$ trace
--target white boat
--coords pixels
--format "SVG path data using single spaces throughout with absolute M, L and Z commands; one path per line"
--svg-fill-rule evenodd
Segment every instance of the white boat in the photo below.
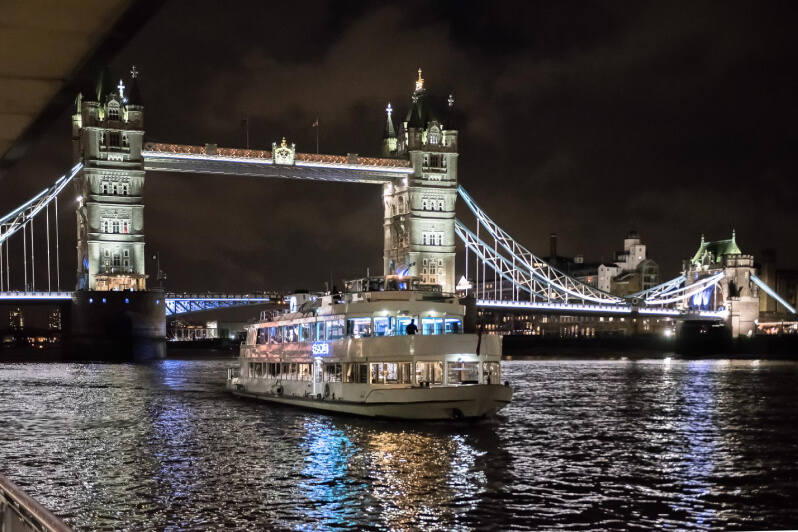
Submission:
M 346 293 L 320 296 L 298 294 L 290 297 L 291 307 L 287 312 L 248 326 L 246 340 L 241 346 L 238 371 L 232 370 L 228 373 L 227 387 L 235 395 L 317 410 L 380 418 L 424 420 L 474 419 L 492 416 L 511 401 L 514 389 L 501 381 L 501 336 L 464 333 L 465 306 L 454 296 L 441 293 L 439 287 L 420 284 L 417 278 L 387 276 L 346 282 Z

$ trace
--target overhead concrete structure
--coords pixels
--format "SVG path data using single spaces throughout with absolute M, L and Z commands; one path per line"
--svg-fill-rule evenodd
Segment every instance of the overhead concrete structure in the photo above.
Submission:
M 16 1 L 0 0 L 0 115 L 0 176 L 17 160 L 22 157 L 29 147 L 59 115 L 73 103 L 77 94 L 87 86 L 163 4 L 165 0 L 32 0 Z

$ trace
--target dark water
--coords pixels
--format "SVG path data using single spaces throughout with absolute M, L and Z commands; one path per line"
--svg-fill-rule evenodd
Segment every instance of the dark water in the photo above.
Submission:
M 0 364 L 0 469 L 79 530 L 322 530 L 352 528 L 371 530 L 654 529 L 798 529 L 798 363 L 787 362 L 713 361 L 543 361 L 507 363 L 506 376 L 519 390 L 503 421 L 474 427 L 376 422 L 315 414 L 230 398 L 222 385 L 230 361 L 167 361 L 146 365 Z

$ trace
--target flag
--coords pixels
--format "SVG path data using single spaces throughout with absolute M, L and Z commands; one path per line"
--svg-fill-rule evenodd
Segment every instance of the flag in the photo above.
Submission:
M 319 126 L 319 122 L 317 117 L 315 121 L 312 125 L 312 127 L 317 127 Z

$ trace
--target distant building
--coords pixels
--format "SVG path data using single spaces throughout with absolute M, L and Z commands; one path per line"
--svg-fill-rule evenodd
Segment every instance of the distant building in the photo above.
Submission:
M 55 309 L 51 310 L 48 316 L 48 329 L 52 331 L 61 331 L 62 327 L 62 320 L 60 307 Z
M 9 314 L 10 329 L 13 331 L 23 331 L 25 322 L 23 313 L 19 307 L 15 309 L 10 311 Z

